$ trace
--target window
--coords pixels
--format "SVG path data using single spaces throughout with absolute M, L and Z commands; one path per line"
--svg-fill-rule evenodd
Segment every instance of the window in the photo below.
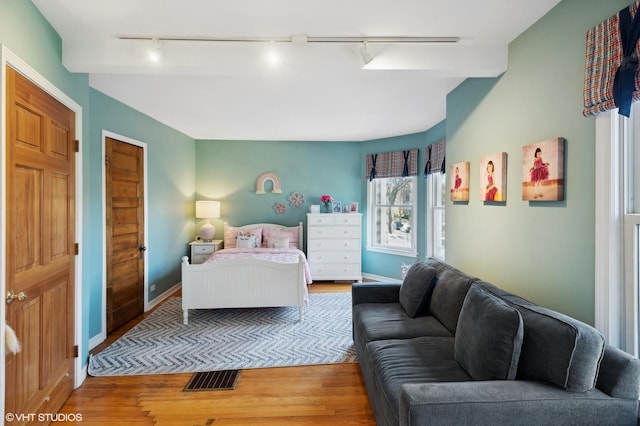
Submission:
M 445 197 L 447 193 L 445 188 L 446 182 L 446 175 L 441 173 L 433 173 L 428 175 L 427 182 L 427 255 L 441 260 L 445 260 Z
M 596 120 L 596 266 L 595 272 L 596 286 L 595 326 L 605 334 L 609 343 L 637 356 L 639 352 L 639 336 L 638 331 L 640 327 L 639 307 L 640 233 L 640 153 L 637 147 L 640 146 L 640 109 L 636 106 L 629 119 L 619 116 L 616 111 L 610 111 L 599 115 Z
M 368 182 L 368 249 L 413 256 L 416 256 L 416 200 L 417 176 L 403 177 L 377 178 Z
M 640 104 L 637 104 L 629 120 L 621 119 L 623 123 L 628 121 L 628 131 L 623 132 L 623 157 L 626 161 L 623 165 L 624 208 L 623 231 L 624 257 L 625 305 L 624 309 L 633 319 L 633 323 L 628 325 L 625 348 L 636 356 L 640 353 L 640 341 L 638 331 L 640 327 L 639 305 L 640 283 L 639 277 L 640 263 L 640 148 Z

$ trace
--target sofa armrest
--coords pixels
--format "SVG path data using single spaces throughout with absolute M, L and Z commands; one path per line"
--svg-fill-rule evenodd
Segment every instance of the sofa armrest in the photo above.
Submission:
M 559 425 L 568 423 L 586 425 L 610 425 L 635 424 L 638 410 L 637 400 L 612 398 L 598 390 L 580 393 L 566 391 L 556 386 L 542 382 L 514 380 L 510 381 L 481 381 L 411 384 L 401 385 L 399 408 L 399 425 L 458 425 L 463 424 L 486 425 L 502 424 L 519 425 Z
M 399 303 L 399 292 L 401 283 L 354 283 L 352 286 L 352 305 L 368 303 Z
M 640 360 L 612 346 L 607 344 L 601 362 L 596 384 L 599 389 L 614 397 L 637 399 L 640 397 Z

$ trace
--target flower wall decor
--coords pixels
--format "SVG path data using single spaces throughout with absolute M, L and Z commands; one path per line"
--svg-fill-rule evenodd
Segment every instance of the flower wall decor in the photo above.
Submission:
M 276 202 L 278 203 L 274 204 L 273 208 L 275 212 L 275 214 L 284 214 L 286 210 L 286 206 L 282 203 L 280 202 Z
M 289 202 L 292 207 L 296 207 L 299 208 L 303 206 L 305 202 L 305 200 L 304 195 L 298 192 L 292 192 L 289 197 Z

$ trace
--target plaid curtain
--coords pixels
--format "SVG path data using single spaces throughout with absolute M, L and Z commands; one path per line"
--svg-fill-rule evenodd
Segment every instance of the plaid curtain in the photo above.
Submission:
M 372 180 L 376 178 L 401 177 L 406 176 L 417 176 L 418 172 L 417 163 L 418 149 L 390 152 L 370 154 L 366 156 L 366 161 L 365 178 Z
M 638 67 L 638 57 L 640 53 L 640 43 L 637 39 L 637 34 L 640 29 L 640 16 L 636 16 L 640 0 L 637 1 L 587 32 L 586 39 L 586 55 L 584 89 L 584 116 L 594 115 L 618 107 L 621 114 L 629 116 L 627 110 L 630 106 L 630 102 L 640 100 L 640 71 Z M 621 32 L 621 21 L 624 25 Z
M 443 138 L 433 143 L 425 148 L 425 163 L 424 174 L 425 178 L 428 174 L 435 173 L 445 173 L 445 160 L 446 148 L 445 139 Z

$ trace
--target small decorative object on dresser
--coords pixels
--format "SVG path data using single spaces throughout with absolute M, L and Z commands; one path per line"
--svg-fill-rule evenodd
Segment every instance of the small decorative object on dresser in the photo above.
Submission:
M 214 253 L 222 248 L 222 240 L 213 240 L 209 242 L 197 241 L 189 242 L 190 250 L 191 264 L 200 264 L 206 261 L 206 259 Z
M 362 281 L 361 262 L 361 221 L 362 215 L 357 213 L 338 215 L 314 214 L 308 213 L 307 218 L 307 258 L 314 281 L 329 280 L 345 280 Z
M 326 213 L 330 213 L 333 201 L 333 198 L 329 195 L 322 195 L 320 199 L 321 201 L 324 205 L 324 212 Z

